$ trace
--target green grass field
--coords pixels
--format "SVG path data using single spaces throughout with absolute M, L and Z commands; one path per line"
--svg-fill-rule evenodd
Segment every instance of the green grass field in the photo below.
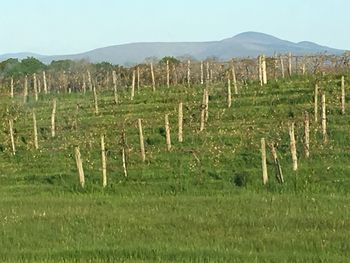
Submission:
M 350 139 L 349 108 L 344 116 L 340 111 L 340 75 L 327 75 L 319 79 L 319 85 L 326 95 L 327 105 L 327 124 L 329 143 L 323 144 L 320 123 L 314 123 L 313 108 L 315 77 L 298 77 L 270 82 L 266 87 L 260 87 L 255 81 L 239 87 L 239 95 L 233 95 L 233 107 L 227 108 L 225 83 L 209 86 L 209 117 L 204 131 L 199 132 L 203 86 L 159 88 L 153 93 L 150 87 L 143 87 L 130 102 L 130 90 L 119 91 L 120 104 L 113 104 L 113 90 L 98 91 L 99 115 L 94 114 L 93 93 L 70 93 L 40 95 L 37 103 L 31 95 L 25 106 L 20 93 L 12 101 L 3 89 L 0 99 L 0 112 L 2 119 L 0 140 L 0 262 L 347 262 L 350 255 L 350 194 Z M 262 186 L 260 140 L 263 136 L 269 142 L 276 142 L 285 181 L 281 186 L 275 179 L 275 170 L 269 150 L 268 155 L 269 184 Z M 295 121 L 299 170 L 293 172 L 289 143 L 288 124 Z M 309 111 L 311 123 L 310 159 L 305 157 L 303 146 L 303 127 L 304 111 Z M 100 134 L 106 135 L 108 186 L 102 189 Z M 74 146 L 80 146 L 87 187 L 80 188 L 74 154 Z M 184 143 L 177 142 L 177 108 L 180 101 L 184 102 Z M 128 149 L 128 178 L 124 177 L 122 164 L 120 138 L 125 127 Z M 142 118 L 146 151 L 146 163 L 141 161 L 137 123 L 137 118 Z M 173 149 L 167 153 L 165 142 L 164 116 L 169 113 Z M 50 138 L 52 98 L 57 98 L 56 138 Z M 12 156 L 8 122 L 9 117 L 14 119 L 16 155 Z M 39 135 L 39 150 L 34 149 L 32 109 L 36 112 Z

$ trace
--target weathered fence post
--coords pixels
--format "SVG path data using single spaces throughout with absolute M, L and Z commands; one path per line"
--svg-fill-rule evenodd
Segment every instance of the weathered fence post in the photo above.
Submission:
M 188 60 L 187 65 L 187 84 L 189 88 L 191 84 L 191 62 L 192 61 Z
M 262 57 L 260 54 L 258 57 L 258 70 L 259 78 L 260 86 L 264 85 L 263 84 L 262 68 Z
M 267 83 L 267 76 L 266 61 L 266 57 L 264 54 L 262 57 L 262 74 L 263 84 L 266 85 Z
M 228 108 L 230 108 L 232 103 L 231 90 L 231 83 L 230 78 L 228 78 L 227 95 L 227 100 Z
M 167 113 L 165 116 L 165 124 L 166 140 L 167 150 L 170 151 L 171 149 L 171 140 L 170 133 L 169 118 Z
M 94 100 L 95 114 L 97 115 L 99 112 L 98 105 L 98 101 L 96 87 L 97 86 L 93 85 L 93 92 Z
M 315 125 L 318 121 L 318 92 L 319 88 L 317 84 L 315 84 L 314 99 L 314 117 Z
M 293 167 L 293 171 L 296 171 L 298 169 L 297 158 L 296 142 L 295 140 L 294 123 L 293 121 L 290 125 L 289 123 L 289 128 L 290 144 L 290 148 L 292 157 Z
M 122 136 L 122 163 L 124 174 L 125 179 L 127 177 L 128 177 L 127 167 L 126 156 L 126 146 L 127 148 L 126 141 L 126 136 L 124 128 L 123 127 Z
M 232 62 L 232 67 L 231 72 L 232 70 L 232 76 L 234 88 L 235 95 L 239 94 L 238 93 L 238 88 L 237 84 L 236 75 L 235 69 L 233 61 Z
M 341 110 L 342 114 L 345 114 L 345 95 L 346 97 L 345 92 L 345 80 L 343 75 L 341 78 Z
M 284 64 L 284 60 L 282 55 L 280 55 L 280 59 L 281 69 L 282 78 L 285 78 L 285 73 Z
M 208 86 L 210 81 L 210 65 L 208 60 L 206 63 L 206 86 Z
M 322 95 L 322 126 L 323 142 L 326 143 L 327 143 L 328 139 L 327 137 L 326 122 L 326 100 L 324 92 Z
M 12 99 L 14 96 L 14 81 L 13 77 L 11 77 L 10 84 L 10 95 Z
M 309 116 L 308 112 L 305 112 L 304 119 L 304 144 L 305 142 L 304 146 L 305 156 L 308 158 L 310 154 L 310 135 Z
M 88 80 L 89 90 L 92 91 L 93 89 L 92 81 L 90 72 L 91 71 L 87 70 Z
M 139 138 L 140 144 L 140 149 L 142 161 L 145 162 L 146 158 L 145 152 L 144 139 L 143 135 L 142 120 L 140 119 L 138 119 Z
M 131 94 L 131 100 L 133 100 L 135 95 L 135 89 L 136 73 L 134 69 L 133 72 L 132 79 Z
M 272 144 L 271 142 L 270 146 L 271 152 L 274 162 L 276 170 L 276 177 L 279 183 L 282 184 L 284 183 L 284 180 L 281 165 L 280 165 L 276 150 L 273 142 Z
M 102 186 L 105 187 L 107 186 L 107 168 L 106 155 L 104 135 L 102 133 L 101 138 L 101 151 L 102 169 Z
M 183 142 L 183 103 L 181 102 L 179 103 L 178 112 L 178 140 L 179 142 Z
M 203 65 L 203 61 L 201 61 L 200 66 L 200 80 L 202 86 L 204 83 L 204 78 Z
M 262 168 L 262 173 L 263 185 L 266 185 L 268 181 L 267 163 L 266 160 L 266 145 L 265 140 L 263 137 L 261 140 L 261 150 Z
M 34 139 L 34 143 L 35 149 L 39 149 L 38 139 L 37 124 L 35 111 L 33 109 L 32 115 L 33 119 L 33 123 Z
M 35 98 L 35 101 L 38 101 L 38 95 L 37 82 L 36 73 L 34 73 L 33 76 L 33 86 Z
M 169 62 L 167 59 L 166 64 L 166 74 L 167 88 L 170 88 L 170 73 Z
M 78 146 L 76 147 L 75 148 L 75 156 L 77 168 L 78 172 L 79 180 L 81 187 L 84 188 L 85 184 L 85 178 L 83 168 L 81 157 L 80 150 Z
M 117 87 L 117 77 L 116 72 L 117 71 L 113 70 L 112 75 L 113 84 L 114 98 L 114 103 L 117 104 L 118 104 L 118 100 Z
M 141 67 L 137 66 L 137 90 L 139 93 L 141 84 L 139 83 L 141 83 L 140 76 L 140 68 Z
M 24 90 L 23 99 L 24 101 L 22 102 L 26 103 L 28 99 L 28 78 L 26 74 L 24 82 Z
M 42 74 L 43 74 L 43 82 L 44 94 L 47 94 L 48 92 L 47 85 L 46 74 L 44 70 Z
M 156 89 L 155 78 L 154 72 L 153 63 L 150 64 L 151 71 L 152 85 L 153 91 L 157 90 Z
M 14 155 L 16 154 L 15 142 L 14 138 L 13 125 L 13 119 L 9 119 L 9 123 L 10 137 L 12 149 L 13 156 Z
M 53 107 L 51 117 L 51 134 L 52 138 L 55 137 L 55 119 L 56 111 L 57 103 L 55 98 L 53 101 Z
M 292 56 L 291 52 L 289 52 L 288 57 L 288 72 L 290 78 L 292 75 Z

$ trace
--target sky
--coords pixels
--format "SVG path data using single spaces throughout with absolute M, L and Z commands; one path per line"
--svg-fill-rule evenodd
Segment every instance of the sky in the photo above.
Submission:
M 341 49 L 350 49 L 350 38 L 349 34 L 350 24 L 350 0 L 344 0 L 214 0 L 64 0 L 0 0 L 0 54 L 20 52 L 32 52 L 47 55 L 71 54 L 84 52 L 93 49 L 113 45 L 134 42 L 173 41 L 210 41 L 228 38 L 245 31 L 255 31 L 270 34 L 283 39 L 295 42 L 304 41 L 312 41 L 319 44 Z

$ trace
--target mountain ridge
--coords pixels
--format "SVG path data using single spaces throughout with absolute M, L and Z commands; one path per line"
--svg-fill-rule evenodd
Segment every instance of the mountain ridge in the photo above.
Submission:
M 11 53 L 0 55 L 0 61 L 5 60 L 11 57 L 21 59 L 25 58 L 26 55 L 34 57 L 45 63 L 49 63 L 54 60 L 70 59 L 75 60 L 85 59 L 93 63 L 106 61 L 115 64 L 129 65 L 144 62 L 146 58 L 153 57 L 161 58 L 167 56 L 183 57 L 188 56 L 192 58 L 202 60 L 210 57 L 214 57 L 220 60 L 228 60 L 234 57 L 255 57 L 263 53 L 268 56 L 272 56 L 276 53 L 286 53 L 291 52 L 297 55 L 303 55 L 321 53 L 340 54 L 346 51 L 320 45 L 309 41 L 303 41 L 296 43 L 286 40 L 281 39 L 271 35 L 259 32 L 247 31 L 225 39 L 218 41 L 190 42 L 140 42 L 115 45 L 94 49 L 86 52 L 75 54 L 47 56 L 29 52 Z

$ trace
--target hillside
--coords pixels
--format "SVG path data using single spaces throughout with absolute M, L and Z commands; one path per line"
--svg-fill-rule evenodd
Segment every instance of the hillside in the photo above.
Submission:
M 225 81 L 212 83 L 208 86 L 208 116 L 204 129 L 200 131 L 203 91 L 203 86 L 195 84 L 189 87 L 181 85 L 167 87 L 158 83 L 155 91 L 144 81 L 132 101 L 130 87 L 118 86 L 118 104 L 110 86 L 99 86 L 96 91 L 98 114 L 92 91 L 83 91 L 40 93 L 36 102 L 31 88 L 28 102 L 24 103 L 21 84 L 16 86 L 14 98 L 10 98 L 7 85 L 1 86 L 0 113 L 3 118 L 0 136 L 0 261 L 5 262 L 250 262 L 258 260 L 262 262 L 301 262 L 305 261 L 344 262 L 350 257 L 348 234 L 350 230 L 350 211 L 349 207 L 350 167 L 349 163 L 350 141 L 349 106 L 343 115 L 340 111 L 340 74 L 294 75 L 290 78 L 272 80 L 262 88 L 256 80 L 239 81 L 237 94 L 232 93 L 232 106 L 227 105 L 228 88 Z M 320 117 L 314 122 L 314 83 L 318 83 L 327 100 L 327 125 L 328 143 L 323 143 Z M 293 172 L 288 125 L 291 121 L 295 123 L 298 170 Z M 277 153 L 283 172 L 285 184 L 278 183 L 275 177 L 276 170 L 268 145 L 276 142 Z M 267 163 L 269 182 L 262 186 L 261 156 L 261 137 L 267 141 Z M 305 110 L 310 114 L 310 158 L 305 156 L 304 125 Z M 85 188 L 80 187 L 74 150 L 79 145 L 85 177 Z M 178 104 L 183 101 L 183 142 L 178 142 Z M 142 119 L 146 161 L 141 160 L 138 118 Z M 166 147 L 165 113 L 169 115 L 172 148 L 169 152 Z M 107 186 L 102 188 L 102 152 L 107 158 Z M 50 131 L 54 98 L 57 102 L 55 129 L 56 133 L 53 138 Z M 35 149 L 32 110 L 36 113 L 39 149 Z M 11 146 L 9 120 L 13 120 L 15 155 Z M 127 177 L 124 172 L 122 158 L 124 148 L 126 155 Z M 101 151 L 101 135 L 105 136 L 106 149 Z M 350 76 L 347 72 L 345 76 L 347 90 Z
M 50 63 L 53 60 L 71 59 L 75 60 L 82 59 L 86 59 L 92 62 L 100 62 L 104 61 L 116 64 L 126 64 L 126 65 L 144 62 L 147 57 L 156 57 L 161 58 L 165 56 L 173 56 L 178 57 L 185 56 L 189 56 L 199 60 L 203 60 L 209 57 L 215 57 L 221 60 L 228 60 L 234 57 L 255 57 L 263 53 L 271 57 L 275 53 L 285 53 L 292 52 L 293 54 L 300 55 L 320 53 L 340 54 L 345 51 L 331 48 L 325 46 L 321 46 L 311 42 L 303 42 L 295 43 L 277 38 L 266 34 L 254 32 L 246 32 L 237 35 L 231 38 L 219 41 L 203 42 L 168 42 L 132 43 L 101 48 L 90 51 L 84 53 L 58 56 L 46 56 L 30 54 L 46 63 Z M 0 61 L 9 57 L 9 55 L 0 55 Z M 23 58 L 23 54 L 10 54 L 15 57 Z

